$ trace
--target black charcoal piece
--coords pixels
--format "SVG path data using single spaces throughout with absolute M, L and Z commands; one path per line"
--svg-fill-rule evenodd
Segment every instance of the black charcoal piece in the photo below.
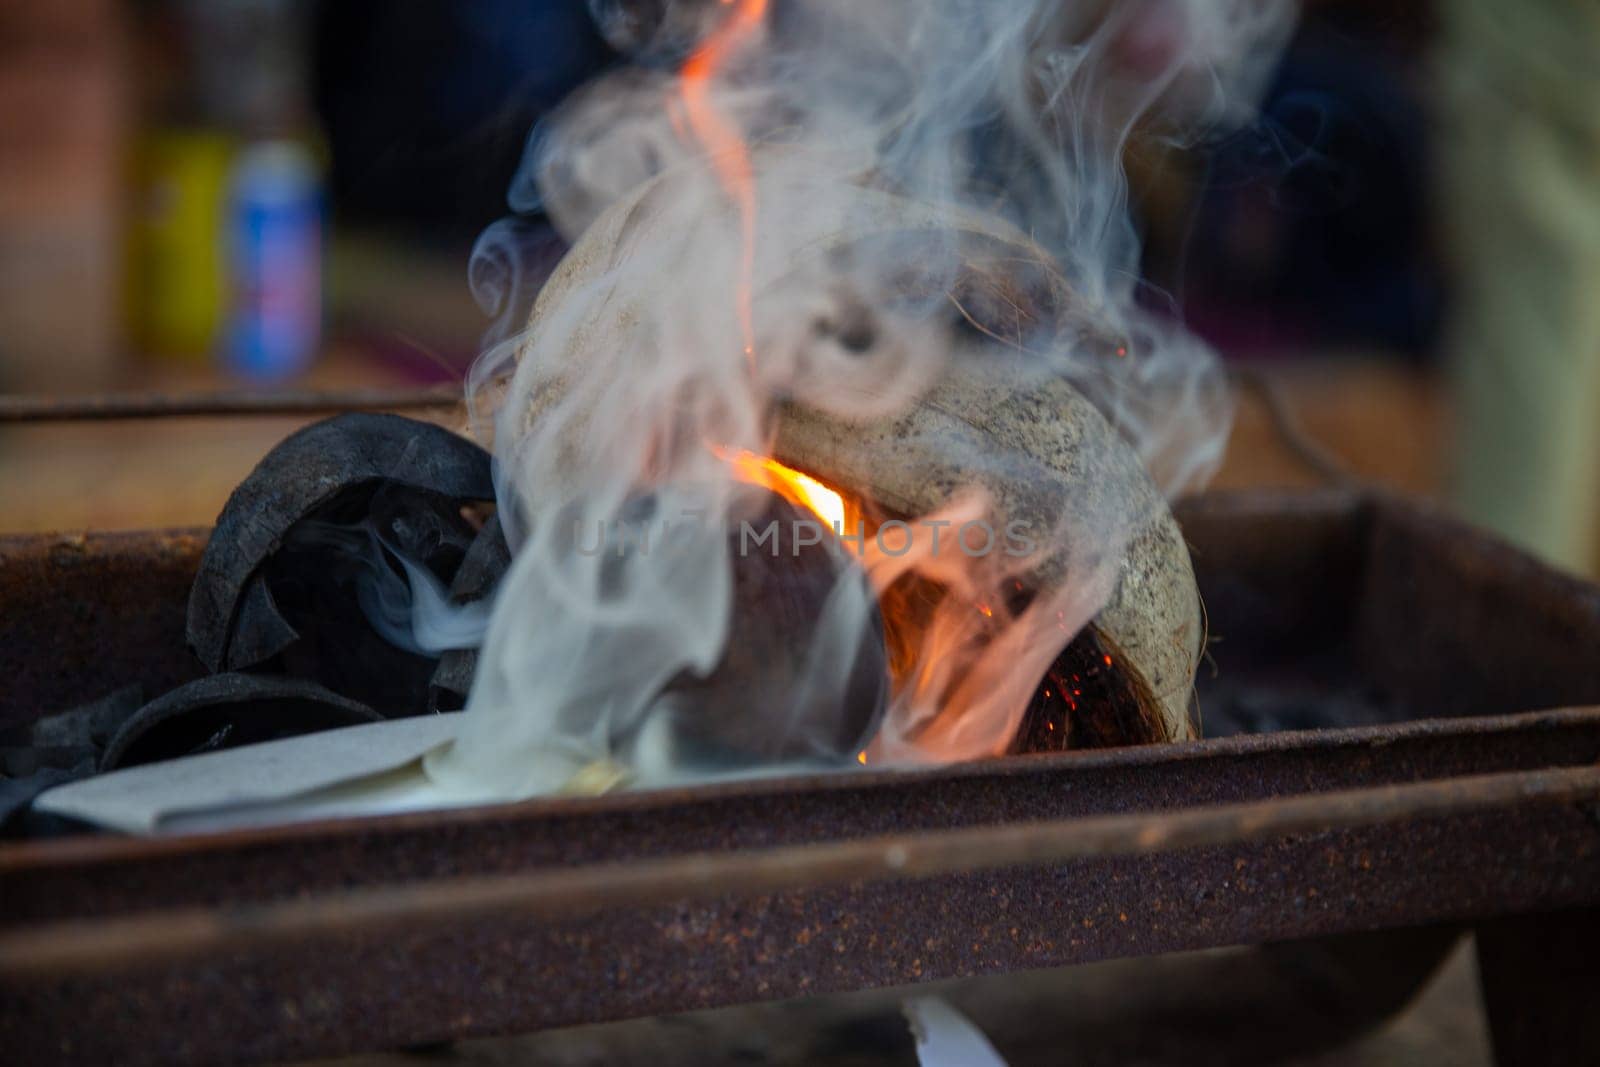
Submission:
M 86 764 L 91 768 L 96 764 L 98 752 L 92 745 L 72 745 L 20 746 L 0 746 L 0 778 L 15 780 L 27 779 L 42 772 L 71 770 Z
M 50 836 L 50 827 L 47 821 L 43 823 L 31 809 L 34 799 L 45 790 L 89 776 L 95 772 L 94 757 L 90 754 L 69 767 L 42 766 L 27 776 L 15 777 L 0 775 L 0 837 Z
M 402 559 L 442 588 L 459 567 L 474 533 L 454 502 L 414 490 L 383 487 L 370 499 L 341 499 L 289 530 L 282 545 L 261 568 L 258 577 L 269 593 L 273 615 L 290 623 L 295 636 L 273 660 L 242 660 L 233 655 L 245 636 L 239 623 L 227 665 L 231 670 L 268 664 L 273 671 L 311 679 L 393 717 L 425 711 L 429 684 L 439 652 L 416 645 L 412 625 L 412 577 Z M 262 641 L 250 641 L 254 647 L 271 647 Z
M 102 756 L 100 770 L 106 771 L 211 751 L 381 720 L 377 712 L 304 679 L 228 673 L 195 680 L 149 703 L 125 723 Z
M 232 624 L 232 631 L 222 667 L 226 669 L 242 669 L 266 663 L 284 652 L 299 639 L 299 633 L 283 616 L 270 589 L 264 567 L 249 579 Z
M 123 723 L 132 717 L 144 700 L 143 686 L 129 685 L 86 704 L 9 729 L 0 735 L 0 837 L 46 837 L 64 831 L 64 824 L 56 825 L 32 812 L 32 804 L 39 793 L 93 774 L 102 751 Z
M 394 606 L 396 589 L 403 604 L 409 582 L 401 558 L 420 566 L 448 586 L 477 533 L 462 509 L 494 499 L 489 456 L 478 446 L 433 424 L 382 414 L 352 414 L 329 419 L 298 432 L 269 453 L 233 493 L 218 520 L 191 591 L 187 625 L 189 644 L 210 671 L 267 670 L 308 678 L 390 716 L 426 710 L 428 687 L 438 657 L 429 650 L 407 646 L 407 627 L 374 620 L 374 605 Z
M 488 519 L 470 546 L 450 588 L 450 598 L 453 603 L 464 604 L 476 602 L 492 595 L 510 565 L 511 555 L 499 518 L 496 514 Z
M 49 836 L 61 828 L 30 811 L 33 799 L 46 789 L 92 775 L 111 737 L 143 704 L 142 686 L 135 684 L 115 691 L 98 700 L 0 732 L 0 837 Z
M 763 512 L 750 525 L 758 536 L 776 522 L 775 542 L 743 541 L 738 522 L 729 531 L 729 545 L 733 568 L 733 598 L 728 643 L 717 666 L 704 679 L 685 673 L 666 687 L 673 710 L 672 732 L 687 751 L 715 762 L 852 761 L 877 730 L 887 702 L 890 681 L 881 620 L 868 581 L 847 548 L 836 544 L 814 515 L 770 493 Z M 837 590 L 858 600 L 864 621 L 847 661 L 814 670 L 824 606 Z
M 456 573 L 450 589 L 451 604 L 462 605 L 476 602 L 492 595 L 509 567 L 511 556 L 498 516 L 493 516 L 485 523 Z M 450 649 L 442 654 L 430 683 L 430 708 L 439 711 L 456 711 L 463 707 L 475 676 L 478 654 L 477 649 Z
M 68 710 L 46 715 L 32 722 L 15 726 L 0 732 L 0 745 L 13 748 L 51 748 L 80 747 L 97 752 L 104 749 L 110 738 L 145 702 L 143 685 L 136 683 L 112 692 L 101 698 Z

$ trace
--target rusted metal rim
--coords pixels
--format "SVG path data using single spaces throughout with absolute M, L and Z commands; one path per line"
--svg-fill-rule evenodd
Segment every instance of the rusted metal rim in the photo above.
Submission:
M 740 800 L 862 792 L 880 789 L 915 790 L 966 781 L 979 784 L 1047 778 L 1070 790 L 1074 778 L 1101 772 L 1120 776 L 1140 769 L 1171 772 L 1186 766 L 1203 778 L 1229 767 L 1248 782 L 1267 767 L 1237 761 L 1275 761 L 1290 754 L 1333 772 L 1325 758 L 1344 752 L 1364 756 L 1374 751 L 1401 749 L 1408 742 L 1456 747 L 1462 743 L 1503 745 L 1512 735 L 1531 734 L 1558 736 L 1565 731 L 1600 731 L 1600 706 L 1459 719 L 1426 719 L 1381 725 L 1233 736 L 1193 742 L 1006 757 L 913 770 L 868 770 L 751 779 L 595 796 L 546 797 L 521 802 L 378 816 L 339 818 L 262 827 L 151 837 L 84 836 L 14 842 L 0 849 L 0 877 L 53 865 L 85 860 L 114 867 L 118 859 L 155 859 L 207 854 L 219 848 L 287 846 L 339 836 L 401 835 L 439 827 L 462 829 L 474 824 L 531 823 L 554 816 L 644 815 L 693 804 L 718 805 Z M 1296 791 L 1326 797 L 1343 782 L 1310 777 Z M 1262 789 L 1264 803 L 1277 803 L 1271 790 Z M 1169 810 L 1152 797 L 1151 812 Z
M 148 419 L 178 417 L 312 415 L 365 411 L 393 411 L 459 407 L 465 405 L 464 389 L 459 383 L 415 388 L 362 388 L 338 390 L 308 390 L 108 393 L 77 396 L 31 395 L 0 396 L 0 423 L 25 423 Z
M 1 1044 L 29 1062 L 239 1063 L 336 1054 L 749 1002 L 1076 964 L 1117 957 L 1440 925 L 1600 904 L 1600 805 L 1591 776 L 1600 760 L 1599 593 L 1407 500 L 1342 490 L 1308 494 L 1239 493 L 1180 502 L 1178 511 L 1220 633 L 1221 669 L 1249 679 L 1296 678 L 1315 701 L 1326 686 L 1369 682 L 1394 712 L 1447 719 L 999 761 L 936 770 L 769 781 L 160 839 L 86 838 L 0 847 Z M 182 605 L 202 536 L 16 540 L 1 554 L 13 625 L 13 719 L 133 678 L 181 678 Z M 1379 938 L 1370 986 L 1396 970 L 1390 942 Z M 77 969 L 69 947 L 41 956 L 29 947 L 74 940 L 96 959 Z M 1415 989 L 1410 980 L 1357 1021 L 1368 1026 Z M 969 840 L 1006 842 L 990 856 L 964 850 Z M 1044 826 L 1069 840 L 1011 838 Z M 1448 937 L 1413 961 L 1421 975 Z M 884 849 L 911 842 L 897 869 Z M 1333 655 L 1300 671 L 1305 651 Z
M 1115 815 L 881 837 L 731 854 L 700 853 L 664 859 L 370 889 L 236 909 L 191 909 L 118 919 L 54 923 L 0 935 L 0 980 L 171 964 L 215 954 L 254 951 L 277 944 L 338 934 L 381 935 L 398 927 L 413 932 L 427 925 L 490 917 L 559 920 L 605 911 L 727 896 L 972 873 L 1010 867 L 1033 867 L 1103 856 L 1134 856 L 1435 818 L 1476 815 L 1522 805 L 1553 806 L 1600 802 L 1600 765 L 1469 777 L 1155 814 Z

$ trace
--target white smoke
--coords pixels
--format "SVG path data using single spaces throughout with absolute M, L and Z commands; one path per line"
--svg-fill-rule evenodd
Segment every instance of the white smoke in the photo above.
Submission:
M 573 770 L 600 759 L 629 763 L 644 782 L 707 772 L 672 759 L 673 680 L 711 673 L 734 631 L 735 563 L 721 525 L 752 517 L 750 497 L 723 457 L 727 450 L 770 452 L 776 408 L 789 401 L 852 421 L 898 416 L 974 344 L 952 323 L 951 296 L 983 243 L 1031 243 L 1058 267 L 1072 293 L 1073 321 L 999 339 L 1019 374 L 1065 377 L 1108 418 L 1168 494 L 1200 485 L 1219 461 L 1231 411 L 1216 359 L 1199 341 L 1138 305 L 1139 248 L 1121 163 L 1130 144 L 1200 137 L 1245 119 L 1293 20 L 1290 0 L 1035 0 L 828 0 L 603 2 L 595 6 L 607 34 L 636 48 L 641 62 L 587 85 L 535 132 L 511 198 L 520 211 L 542 205 L 566 238 L 601 253 L 561 274 L 539 296 L 535 331 L 507 335 L 474 370 L 472 403 L 493 443 L 513 564 L 498 594 L 460 738 L 427 766 L 438 781 L 503 797 L 558 788 Z M 1025 609 L 1010 632 L 975 622 L 949 626 L 916 668 L 940 676 L 916 692 L 1003 690 L 1006 714 L 945 729 L 971 737 L 944 750 L 958 756 L 1002 746 L 1043 666 L 1097 610 L 1129 519 L 1115 510 L 1071 518 L 1081 579 L 1054 601 Z M 835 596 L 814 657 L 783 685 L 811 694 L 797 704 L 751 678 L 747 715 L 770 716 L 774 733 L 806 729 L 801 717 L 817 698 L 843 701 L 852 661 L 875 621 L 870 606 Z M 647 502 L 653 514 L 710 517 L 657 552 L 582 553 L 573 529 L 616 529 Z M 515 281 L 493 271 L 500 246 L 489 238 L 473 278 L 498 306 L 514 307 Z M 986 567 L 937 577 L 976 596 L 1026 568 Z M 880 590 L 904 568 L 940 565 L 920 548 L 909 556 L 866 560 Z M 680 57 L 721 33 L 717 59 L 684 76 Z M 983 513 L 977 486 L 948 506 Z M 927 719 L 936 708 L 900 707 L 902 724 Z M 631 211 L 607 213 L 651 183 Z M 1005 466 L 1015 457 L 988 454 L 970 462 Z M 743 16 L 753 25 L 735 38 L 728 27 Z M 1035 640 L 1049 626 L 1061 631 L 1053 645 Z M 1064 539 L 1065 516 L 1042 533 Z M 1086 526 L 1101 542 L 1084 549 Z

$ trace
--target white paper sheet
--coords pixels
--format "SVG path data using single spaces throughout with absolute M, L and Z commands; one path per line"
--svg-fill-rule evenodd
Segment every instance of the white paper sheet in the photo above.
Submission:
M 419 763 L 425 754 L 453 739 L 460 712 L 366 724 L 131 768 L 71 783 L 45 792 L 34 801 L 36 809 L 131 833 L 186 831 L 359 814 L 374 814 L 467 804 L 485 799 L 448 795 L 425 776 Z

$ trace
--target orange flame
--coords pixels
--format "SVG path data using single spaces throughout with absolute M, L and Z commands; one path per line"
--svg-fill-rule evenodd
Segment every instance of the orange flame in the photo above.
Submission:
M 745 355 L 754 360 L 754 334 L 751 298 L 755 237 L 755 187 L 748 147 L 735 126 L 710 99 L 710 84 L 731 53 L 762 25 L 768 0 L 721 0 L 723 6 L 738 6 L 687 59 L 681 71 L 680 93 L 690 129 L 707 153 L 720 183 L 738 207 L 741 229 L 741 271 L 737 301 Z
M 793 504 L 810 510 L 832 528 L 843 530 L 846 518 L 845 502 L 841 494 L 812 477 L 782 464 L 774 459 L 744 450 L 735 451 L 716 449 L 716 454 L 733 466 L 735 476 L 741 481 L 769 489 Z

